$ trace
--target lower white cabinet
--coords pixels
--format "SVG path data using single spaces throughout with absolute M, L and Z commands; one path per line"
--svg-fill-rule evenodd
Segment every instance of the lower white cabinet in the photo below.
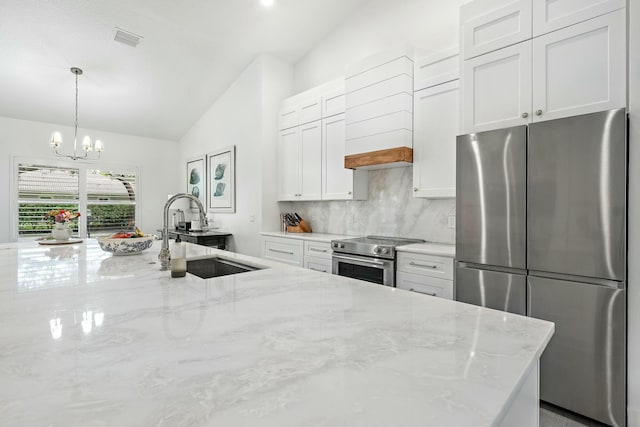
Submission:
M 321 258 L 313 256 L 304 256 L 304 267 L 311 270 L 321 272 L 327 273 L 331 274 L 332 270 L 332 263 L 331 259 Z
M 297 237 L 293 238 L 268 236 L 261 236 L 261 257 L 267 259 L 305 268 L 312 270 L 331 274 L 332 270 L 332 251 L 330 242 L 322 242 L 307 240 Z
M 422 254 L 418 254 L 406 252 L 399 252 L 397 261 L 396 284 L 397 288 L 424 294 L 452 300 L 453 298 L 453 258 Z
M 285 263 L 291 265 L 303 267 L 304 263 L 303 257 L 304 253 L 304 245 L 302 240 L 291 239 L 266 236 L 261 237 L 261 256 L 266 259 Z

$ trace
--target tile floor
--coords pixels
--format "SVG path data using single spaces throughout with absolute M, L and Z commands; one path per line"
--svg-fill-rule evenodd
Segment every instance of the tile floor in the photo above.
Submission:
M 563 410 L 554 406 L 541 402 L 540 415 L 540 420 L 539 427 L 604 427 L 605 425 L 589 419 L 586 419 L 577 415 Z

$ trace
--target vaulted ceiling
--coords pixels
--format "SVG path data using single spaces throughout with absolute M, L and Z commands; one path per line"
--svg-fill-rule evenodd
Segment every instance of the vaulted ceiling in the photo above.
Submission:
M 285 60 L 295 62 L 366 0 L 276 0 L 271 8 L 262 7 L 259 0 L 0 0 L 0 116 L 73 125 L 75 76 L 68 69 L 75 65 L 86 73 L 79 78 L 80 126 L 120 133 L 178 140 L 259 53 L 272 53 Z M 116 26 L 144 37 L 136 48 L 113 41 Z

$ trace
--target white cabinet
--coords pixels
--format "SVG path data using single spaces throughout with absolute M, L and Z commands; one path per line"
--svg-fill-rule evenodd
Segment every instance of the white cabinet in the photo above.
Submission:
M 463 45 L 463 56 L 465 60 L 493 51 L 591 19 L 626 7 L 625 0 L 476 0 L 461 6 L 461 38 Z
M 414 164 L 413 171 L 414 197 L 437 198 L 455 198 L 456 172 L 456 137 L 459 133 L 459 80 L 449 82 L 434 86 L 415 92 L 414 97 Z
M 274 261 L 306 268 L 312 270 L 331 274 L 332 270 L 332 251 L 330 242 L 320 242 L 313 240 L 304 240 L 304 236 L 290 237 L 277 237 L 264 234 L 261 238 L 261 257 Z
M 321 121 L 316 121 L 308 124 L 281 131 L 278 146 L 278 201 L 287 201 L 320 200 L 321 196 L 321 156 L 322 152 L 321 129 Z
M 285 100 L 282 104 L 280 112 L 280 132 L 278 146 L 277 172 L 278 176 L 278 201 L 345 200 L 363 200 L 367 198 L 368 177 L 366 171 L 353 171 L 344 167 L 345 147 L 345 79 L 337 79 Z M 317 116 L 317 120 L 301 123 Z
M 261 239 L 261 257 L 271 260 L 302 267 L 304 263 L 303 260 L 303 252 L 304 248 L 303 241 L 299 240 L 267 236 L 263 236 Z
M 396 277 L 396 287 L 402 289 L 433 296 L 449 299 L 453 299 L 453 258 L 421 254 L 417 254 L 406 252 L 398 252 L 398 263 Z
M 300 156 L 299 139 L 299 127 L 292 128 L 280 131 L 277 154 L 277 161 L 278 165 L 277 169 L 278 177 L 278 200 L 294 200 L 298 197 L 299 191 L 299 160 Z
M 451 81 L 460 79 L 460 58 L 458 48 L 453 48 L 440 52 L 436 53 L 417 59 L 414 64 L 414 91 L 416 91 Z
M 309 124 L 300 126 L 300 147 L 301 151 L 300 162 L 300 191 L 296 200 L 321 200 L 321 186 L 322 152 L 321 121 L 316 121 Z
M 462 89 L 463 133 L 471 133 L 594 112 L 626 106 L 626 8 L 615 11 L 509 47 L 464 61 Z
M 461 25 L 463 49 L 463 56 L 465 60 L 524 41 L 532 37 L 532 0 L 499 1 L 493 0 L 476 0 L 461 7 Z
M 332 274 L 332 250 L 329 242 L 304 241 L 304 267 L 312 270 Z
M 526 124 L 530 122 L 532 103 L 532 77 L 531 41 L 527 41 L 465 61 L 463 65 L 462 98 L 463 134 Z
M 322 200 L 363 200 L 367 198 L 368 182 L 368 175 L 367 171 L 346 169 L 344 166 L 345 148 L 345 114 L 340 114 L 322 120 Z
M 279 112 L 279 129 L 282 130 L 319 120 L 322 118 L 322 100 L 320 96 L 314 92 L 309 91 L 288 99 L 283 103 Z
M 533 39 L 533 122 L 547 120 L 617 108 L 626 107 L 626 13 L 622 9 Z
M 533 2 L 533 35 L 534 37 L 554 31 L 622 8 L 626 6 L 626 0 L 537 0 Z

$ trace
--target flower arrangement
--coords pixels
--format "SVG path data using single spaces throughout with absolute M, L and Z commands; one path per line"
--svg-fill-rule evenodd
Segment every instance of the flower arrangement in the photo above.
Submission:
M 68 210 L 60 209 L 58 210 L 51 210 L 50 212 L 46 213 L 44 217 L 48 221 L 53 224 L 58 223 L 63 224 L 69 224 L 73 220 L 81 216 L 79 212 L 73 213 Z

